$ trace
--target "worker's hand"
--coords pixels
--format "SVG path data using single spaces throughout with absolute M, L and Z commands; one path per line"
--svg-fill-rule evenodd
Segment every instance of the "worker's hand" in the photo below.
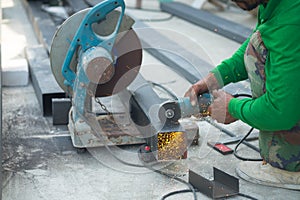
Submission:
M 228 106 L 231 99 L 234 98 L 231 94 L 229 94 L 224 91 L 218 90 L 219 91 L 216 90 L 212 92 L 212 94 L 214 98 L 213 103 L 209 106 L 208 110 L 212 118 L 216 120 L 216 121 L 220 123 L 229 124 L 237 120 L 236 118 L 232 117 L 230 113 L 229 114 Z
M 213 73 L 209 73 L 205 78 L 197 82 L 190 87 L 187 91 L 184 96 L 187 97 L 189 97 L 192 105 L 195 106 L 197 105 L 197 96 L 209 91 L 210 90 L 215 90 L 220 88 L 218 82 Z

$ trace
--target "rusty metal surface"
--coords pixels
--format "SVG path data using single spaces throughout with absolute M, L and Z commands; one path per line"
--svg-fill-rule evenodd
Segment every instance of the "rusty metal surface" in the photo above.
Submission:
M 81 148 L 92 147 L 96 147 L 108 145 L 120 145 L 141 144 L 146 142 L 141 136 L 140 132 L 135 128 L 135 126 L 126 120 L 123 120 L 124 123 L 117 119 L 117 121 L 115 118 L 128 118 L 122 112 L 120 114 L 115 114 L 114 117 L 111 115 L 102 115 L 95 117 L 97 124 L 93 124 L 93 122 L 87 124 L 84 120 L 78 121 L 75 123 L 70 119 L 68 126 L 73 143 L 74 147 Z M 72 109 L 70 112 L 70 117 L 72 114 Z

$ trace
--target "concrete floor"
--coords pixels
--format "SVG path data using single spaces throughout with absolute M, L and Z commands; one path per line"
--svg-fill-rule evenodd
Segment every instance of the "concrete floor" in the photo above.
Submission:
M 65 126 L 53 126 L 50 117 L 43 117 L 31 83 L 23 87 L 4 87 L 2 96 L 3 110 L 3 125 L 2 129 L 3 139 L 3 163 L 4 175 L 2 200 L 105 200 L 124 199 L 159 199 L 168 192 L 187 188 L 183 184 L 144 168 L 130 167 L 119 162 L 104 148 L 94 148 L 83 154 L 78 154 L 69 141 L 57 142 L 57 137 L 69 135 Z M 239 44 L 212 33 L 175 17 L 168 21 L 154 22 L 146 22 L 149 26 L 174 32 L 180 38 L 175 40 L 181 43 L 188 43 L 185 41 L 193 41 L 192 50 L 215 65 L 228 56 L 238 48 Z M 204 121 L 197 121 L 200 132 L 199 146 L 191 146 L 188 153 L 188 159 L 176 163 L 182 179 L 187 180 L 187 168 L 193 169 L 208 178 L 212 178 L 212 168 L 216 167 L 234 176 L 236 166 L 240 161 L 232 155 L 224 156 L 208 147 L 205 143 L 209 140 L 229 137 Z M 1 0 L 3 11 L 3 19 L 1 23 L 2 39 L 2 60 L 18 57 L 24 57 L 24 47 L 39 44 L 25 13 L 20 0 Z M 163 83 L 181 97 L 190 84 L 188 83 L 157 60 L 144 52 L 142 74 L 149 80 Z M 300 199 L 300 193 L 296 191 L 273 188 L 249 183 L 240 179 L 240 191 L 259 199 Z M 234 9 L 220 11 L 207 3 L 204 8 L 229 19 L 234 19 L 253 28 L 255 22 L 254 17 L 248 14 Z M 137 155 L 137 146 L 117 148 L 112 148 L 113 153 L 120 158 L 132 163 L 139 163 Z M 132 14 L 144 19 L 163 18 L 168 17 L 168 14 L 156 12 L 139 11 L 128 9 Z M 250 128 L 239 121 L 225 127 L 239 135 L 245 134 Z M 239 152 L 246 156 L 258 157 L 257 153 L 242 145 Z M 143 7 L 158 9 L 158 1 L 144 1 Z M 169 199 L 192 199 L 192 194 L 180 194 Z M 197 193 L 199 199 L 210 199 L 201 193 Z M 134 5 L 134 1 L 127 1 L 128 7 Z M 244 199 L 237 196 L 231 199 Z M 171 38 L 171 34 L 165 34 Z

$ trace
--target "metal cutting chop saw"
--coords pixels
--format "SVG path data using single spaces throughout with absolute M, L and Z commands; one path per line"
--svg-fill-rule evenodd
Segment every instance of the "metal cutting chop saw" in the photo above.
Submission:
M 53 38 L 50 55 L 51 68 L 56 80 L 60 86 L 72 99 L 72 107 L 69 114 L 69 122 L 68 126 L 74 147 L 79 148 L 95 147 L 107 145 L 138 144 L 143 144 L 139 150 L 145 161 L 181 159 L 186 157 L 188 142 L 186 128 L 182 127 L 178 120 L 192 114 L 205 113 L 210 102 L 210 97 L 199 99 L 199 106 L 192 106 L 188 98 L 181 98 L 170 101 L 159 97 L 154 91 L 152 85 L 139 74 L 142 61 L 142 48 L 141 43 L 136 33 L 133 29 L 134 20 L 124 13 L 125 5 L 123 0 L 106 0 L 89 9 L 82 10 L 68 18 L 59 28 Z M 124 107 L 129 111 L 128 115 L 132 122 L 120 119 L 116 125 L 115 119 L 122 115 L 112 114 L 99 99 L 116 96 L 116 93 L 124 99 Z M 100 105 L 104 115 L 98 114 L 93 110 L 95 101 Z M 198 129 L 191 138 L 198 134 Z M 135 126 L 127 126 L 131 123 Z
M 125 5 L 123 0 L 108 0 L 98 4 L 94 7 L 83 10 L 76 13 L 67 19 L 59 28 L 56 32 L 53 39 L 50 54 L 50 59 L 52 71 L 56 80 L 60 86 L 72 99 L 72 107 L 69 116 L 69 123 L 68 127 L 70 131 L 72 140 L 74 147 L 80 148 L 100 146 L 104 144 L 102 140 L 95 136 L 95 131 L 91 130 L 91 124 L 86 123 L 93 121 L 88 115 L 92 113 L 93 99 L 111 96 L 125 89 L 135 78 L 139 71 L 142 60 L 142 50 L 140 41 L 132 27 L 134 20 L 130 17 L 124 14 Z M 131 137 L 127 139 L 132 143 L 139 143 L 143 140 L 136 137 Z M 117 145 L 119 138 L 115 138 Z M 101 104 L 104 109 L 106 111 L 105 106 Z M 123 141 L 127 137 L 122 137 Z

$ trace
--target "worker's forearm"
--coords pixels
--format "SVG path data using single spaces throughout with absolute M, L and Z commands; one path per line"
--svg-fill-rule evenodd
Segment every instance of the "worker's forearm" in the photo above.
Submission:
M 215 76 L 218 82 L 221 87 L 226 85 L 232 82 L 236 82 L 247 79 L 248 76 L 245 68 L 244 61 L 244 55 L 247 44 L 248 46 L 249 39 L 248 38 L 243 44 L 235 53 L 231 58 L 225 60 L 219 65 L 211 71 Z
M 285 98 L 292 98 L 284 100 L 283 97 L 279 103 L 277 98 L 277 100 L 272 99 L 268 93 L 256 99 L 239 99 L 233 98 L 229 103 L 229 113 L 234 117 L 243 121 L 251 126 L 260 130 L 270 131 L 287 130 L 291 129 L 292 127 L 296 125 L 299 119 L 299 114 L 297 108 L 297 101 L 294 100 L 300 97 L 293 96 L 288 96 Z

